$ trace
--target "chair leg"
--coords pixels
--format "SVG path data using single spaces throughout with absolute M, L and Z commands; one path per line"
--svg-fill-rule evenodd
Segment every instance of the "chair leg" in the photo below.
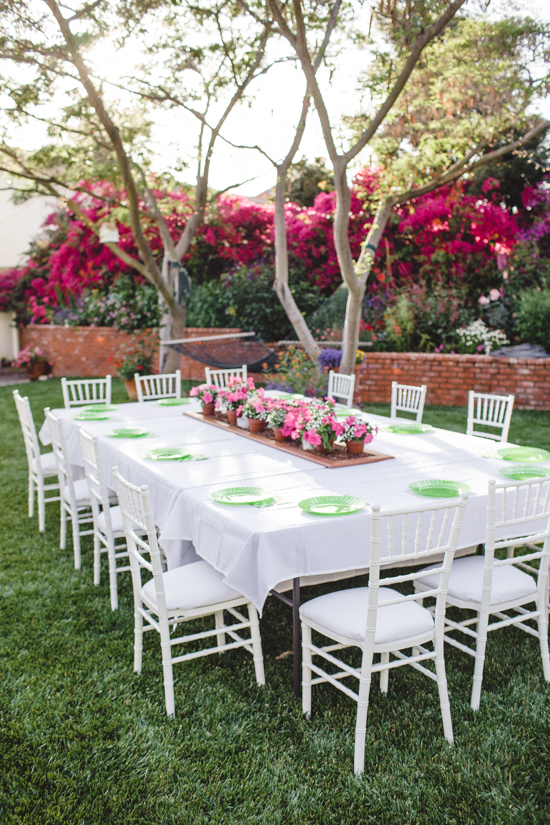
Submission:
M 445 738 L 452 744 L 454 741 L 451 715 L 444 661 L 444 648 L 443 639 L 435 643 L 436 651 L 435 665 L 442 717 Z
M 160 626 L 162 661 L 164 680 L 165 699 L 167 716 L 171 717 L 175 717 L 174 681 L 173 680 L 173 669 L 171 655 L 171 650 L 170 637 L 168 623 L 162 621 L 159 616 Z
M 141 673 L 142 667 L 143 639 L 143 618 L 138 609 L 140 605 L 136 598 L 134 602 L 134 672 Z
M 38 508 L 39 524 L 39 531 L 44 533 L 45 529 L 45 494 L 43 481 L 38 480 L 37 489 Z
M 380 688 L 381 692 L 387 694 L 388 690 L 389 674 L 389 669 L 385 669 L 380 671 Z M 381 653 L 381 663 L 385 664 L 389 662 L 389 652 Z
M 60 506 L 61 509 L 60 514 L 60 550 L 66 550 L 67 526 L 67 513 L 63 501 L 61 501 Z
M 548 683 L 550 680 L 550 663 L 548 639 L 548 617 L 546 603 L 546 588 L 545 586 L 539 596 L 539 602 L 538 606 L 539 610 L 538 627 L 544 678 Z
M 363 652 L 363 657 L 358 696 L 358 702 L 355 735 L 354 762 L 354 770 L 355 774 L 362 774 L 364 769 L 367 719 L 370 688 L 371 683 L 372 663 L 373 656 L 372 652 Z
M 94 542 L 94 571 L 93 582 L 95 586 L 99 586 L 100 582 L 101 550 L 101 544 L 96 530 L 94 530 L 94 534 L 93 538 Z
M 477 625 L 477 638 L 473 679 L 471 701 L 471 707 L 475 710 L 479 710 L 486 650 L 489 614 L 480 612 Z
M 251 636 L 256 680 L 259 685 L 265 685 L 265 681 L 264 664 L 258 616 L 256 608 L 253 604 L 248 603 L 248 614 L 251 625 Z
M 310 665 L 312 660 L 310 644 L 312 640 L 311 627 L 302 622 L 301 626 L 302 632 L 302 707 L 303 713 L 310 717 L 311 715 L 311 702 L 312 698 L 311 673 Z
M 220 629 L 224 627 L 224 622 L 223 611 L 217 611 L 215 614 L 215 625 L 216 629 Z M 226 642 L 225 632 L 221 632 L 217 634 L 217 643 L 218 647 L 224 647 Z M 224 653 L 220 649 L 219 654 Z
M 111 609 L 114 610 L 118 609 L 118 593 L 117 570 L 115 552 L 116 552 L 114 539 L 108 539 L 108 553 L 109 575 L 110 594 L 111 604 Z
M 31 472 L 29 470 L 28 485 L 28 514 L 31 519 L 34 513 L 34 480 Z
M 73 532 L 74 563 L 75 569 L 80 570 L 81 568 L 81 557 L 80 534 L 80 529 L 78 511 L 71 511 L 72 526 Z

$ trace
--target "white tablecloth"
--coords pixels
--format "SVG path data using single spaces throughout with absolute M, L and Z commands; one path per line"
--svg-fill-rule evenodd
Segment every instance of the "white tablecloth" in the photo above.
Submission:
M 428 501 L 407 489 L 411 481 L 439 478 L 469 483 L 471 490 L 458 546 L 469 547 L 485 540 L 487 481 L 498 477 L 502 460 L 482 457 L 495 444 L 487 440 L 439 429 L 420 435 L 398 435 L 380 432 L 372 444 L 373 449 L 396 456 L 392 460 L 340 468 L 325 469 L 298 456 L 290 455 L 184 416 L 182 411 L 199 408 L 195 403 L 182 407 L 159 407 L 155 402 L 121 405 L 110 422 L 75 422 L 76 409 L 53 411 L 63 419 L 71 463 L 82 466 L 76 426 L 81 423 L 87 431 L 97 435 L 106 469 L 118 466 L 121 474 L 135 484 L 149 484 L 155 518 L 170 569 L 197 559 L 195 552 L 224 574 L 226 583 L 248 596 L 260 610 L 270 590 L 283 581 L 298 577 L 324 575 L 366 569 L 369 557 L 370 512 L 368 508 L 350 516 L 334 518 L 310 516 L 295 505 L 299 500 L 313 495 L 337 493 L 354 495 L 387 509 L 420 506 Z M 211 501 L 211 493 L 217 488 L 245 484 L 262 485 L 289 502 L 266 508 L 220 505 Z M 184 446 L 208 456 L 208 460 L 192 462 L 153 462 L 142 457 L 148 449 L 166 446 Z M 136 439 L 117 439 L 104 435 L 110 429 L 134 424 L 147 428 L 155 437 Z M 389 420 L 380 416 L 366 414 L 370 421 L 383 427 Z M 46 425 L 39 434 L 44 444 L 50 440 Z

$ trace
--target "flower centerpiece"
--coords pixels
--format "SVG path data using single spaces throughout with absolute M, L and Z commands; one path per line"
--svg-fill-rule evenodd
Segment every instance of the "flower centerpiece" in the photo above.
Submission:
M 28 375 L 31 381 L 37 380 L 40 376 L 49 374 L 53 365 L 47 358 L 40 348 L 29 344 L 19 352 L 15 364 L 15 368 L 25 367 Z
M 378 433 L 378 428 L 351 415 L 343 423 L 343 431 L 339 437 L 345 442 L 348 453 L 354 455 L 363 453 L 364 445 L 370 443 L 375 435 Z
M 335 439 L 341 435 L 344 429 L 344 425 L 338 421 L 331 407 L 325 404 L 319 404 L 315 405 L 310 405 L 310 409 L 306 418 L 303 435 L 303 440 L 321 452 L 327 453 L 332 452 Z
M 272 403 L 267 419 L 267 426 L 272 429 L 277 442 L 282 442 L 289 439 L 289 435 L 284 436 L 282 430 L 285 424 L 286 418 L 289 411 L 293 405 L 288 402 L 279 399 Z
M 219 407 L 222 402 L 226 410 L 229 423 L 235 425 L 238 417 L 242 416 L 243 406 L 249 394 L 255 391 L 254 379 L 249 378 L 245 381 L 236 376 L 229 378 L 226 387 L 219 391 L 217 406 Z
M 249 393 L 242 407 L 242 414 L 247 418 L 250 432 L 261 432 L 266 428 L 269 415 L 273 402 L 269 399 L 265 398 L 263 389 L 259 389 L 253 393 Z
M 216 404 L 220 392 L 220 388 L 212 384 L 205 383 L 194 387 L 190 390 L 190 396 L 198 398 L 202 405 L 202 414 L 205 416 L 214 416 Z

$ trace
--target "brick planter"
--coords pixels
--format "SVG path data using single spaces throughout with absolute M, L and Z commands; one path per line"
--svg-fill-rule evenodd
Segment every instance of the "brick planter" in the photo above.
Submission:
M 526 359 L 471 355 L 427 354 L 418 353 L 368 353 L 361 367 L 356 384 L 356 401 L 389 403 L 391 396 L 391 384 L 393 380 L 406 384 L 427 385 L 426 404 L 456 406 L 466 406 L 469 390 L 480 392 L 507 395 L 511 393 L 516 396 L 515 407 L 521 409 L 550 410 L 550 358 Z
M 40 348 L 54 364 L 53 373 L 56 376 L 100 377 L 108 374 L 116 376 L 116 371 L 110 358 L 118 355 L 122 346 L 132 342 L 137 342 L 147 331 L 140 333 L 129 333 L 121 332 L 109 327 L 69 327 L 49 325 L 29 325 L 21 331 L 21 348 L 31 344 Z M 186 356 L 181 355 L 182 379 L 204 380 L 204 365 Z M 236 329 L 187 328 L 184 336 L 190 338 L 241 331 Z

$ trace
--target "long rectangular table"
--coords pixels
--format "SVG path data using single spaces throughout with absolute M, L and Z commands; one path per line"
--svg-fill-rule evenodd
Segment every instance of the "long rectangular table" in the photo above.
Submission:
M 333 578 L 350 577 L 369 568 L 370 508 L 350 516 L 333 518 L 308 515 L 296 503 L 309 496 L 335 493 L 355 495 L 370 503 L 378 502 L 383 508 L 420 507 L 425 500 L 407 488 L 411 481 L 439 478 L 465 482 L 472 488 L 459 541 L 460 548 L 471 548 L 485 540 L 487 480 L 498 477 L 503 461 L 483 456 L 496 445 L 486 440 L 436 428 L 422 435 L 399 435 L 380 431 L 372 445 L 375 449 L 395 456 L 394 460 L 335 469 L 320 468 L 297 455 L 288 455 L 182 415 L 184 409 L 198 409 L 196 402 L 182 407 L 161 407 L 154 402 L 121 405 L 108 422 L 79 422 L 73 419 L 78 410 L 54 410 L 63 420 L 71 462 L 79 467 L 83 464 L 78 441 L 77 424 L 98 437 L 104 464 L 110 475 L 115 465 L 131 483 L 149 485 L 161 545 L 170 569 L 194 561 L 200 556 L 223 574 L 226 583 L 252 600 L 260 612 L 269 593 L 294 588 L 294 611 L 296 620 L 299 600 L 299 586 Z M 210 499 L 214 489 L 246 484 L 266 487 L 285 502 L 266 508 L 220 505 Z M 183 446 L 207 456 L 206 460 L 187 462 L 157 462 L 146 459 L 143 454 L 154 447 Z M 152 433 L 152 437 L 126 440 L 109 437 L 105 434 L 114 427 L 141 425 Z M 389 419 L 367 413 L 368 420 L 382 428 L 389 423 Z M 46 425 L 39 434 L 43 443 L 48 443 L 49 435 Z

